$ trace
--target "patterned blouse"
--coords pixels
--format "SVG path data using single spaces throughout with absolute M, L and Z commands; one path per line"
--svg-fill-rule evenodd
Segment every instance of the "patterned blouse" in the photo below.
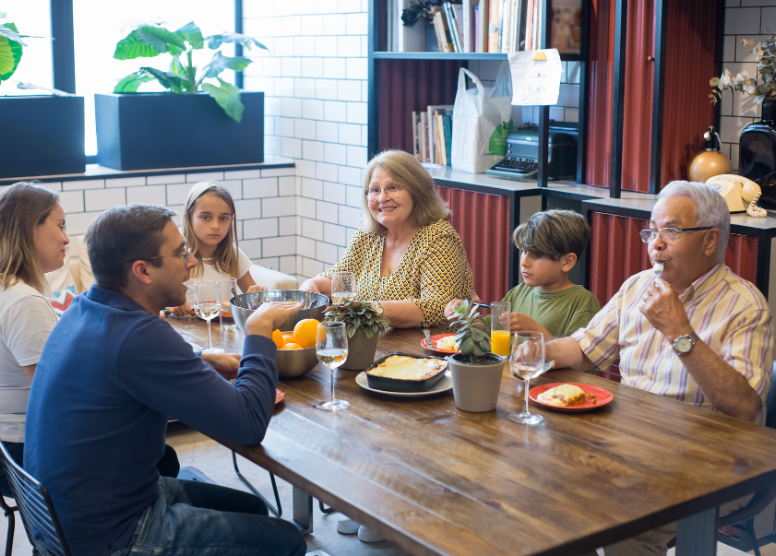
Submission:
M 441 220 L 419 229 L 412 239 L 396 271 L 381 278 L 380 273 L 385 238 L 384 234 L 357 232 L 353 237 L 341 260 L 332 268 L 320 275 L 330 277 L 336 272 L 353 272 L 357 278 L 357 297 L 364 300 L 411 300 L 424 312 L 424 321 L 418 326 L 449 326 L 444 314 L 444 308 L 449 301 L 456 298 L 463 299 L 469 298 L 473 288 L 473 277 L 461 239 L 449 221 Z

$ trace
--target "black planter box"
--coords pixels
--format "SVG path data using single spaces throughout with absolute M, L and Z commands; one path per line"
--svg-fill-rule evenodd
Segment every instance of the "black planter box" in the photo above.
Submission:
M 83 173 L 85 169 L 84 134 L 84 97 L 36 96 L 0 97 L 0 178 L 40 176 L 64 174 Z
M 228 117 L 214 99 L 204 93 L 179 95 L 168 93 L 95 94 L 95 106 L 98 150 L 97 161 L 100 165 L 121 170 L 136 170 L 260 163 L 264 161 L 263 137 L 264 133 L 264 92 L 241 92 L 241 100 L 245 107 L 241 124 Z

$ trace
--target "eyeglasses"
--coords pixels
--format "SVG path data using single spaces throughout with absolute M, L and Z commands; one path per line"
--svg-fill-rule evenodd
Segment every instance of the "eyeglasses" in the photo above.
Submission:
M 369 199 L 376 199 L 380 197 L 381 192 L 385 193 L 386 198 L 390 199 L 395 197 L 402 191 L 402 187 L 394 185 L 390 185 L 383 189 L 376 187 L 369 188 L 366 194 Z
M 141 259 L 136 260 L 142 260 L 146 261 L 159 259 L 173 257 L 177 258 L 184 257 L 184 264 L 188 264 L 191 254 L 191 248 L 186 248 L 182 253 L 175 255 L 170 255 L 150 257 L 146 257 Z M 126 261 L 129 262 L 134 262 L 132 261 Z
M 659 235 L 662 240 L 667 243 L 674 243 L 678 239 L 680 234 L 685 233 L 712 229 L 712 227 L 697 227 L 693 228 L 682 229 L 672 228 L 663 228 L 658 230 L 650 229 L 641 230 L 639 234 L 643 242 L 647 243 L 654 240 Z

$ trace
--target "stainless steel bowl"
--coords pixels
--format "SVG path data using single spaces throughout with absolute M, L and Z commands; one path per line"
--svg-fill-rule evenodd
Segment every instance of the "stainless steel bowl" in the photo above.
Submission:
M 276 362 L 278 369 L 280 378 L 293 378 L 302 376 L 314 368 L 318 362 L 315 352 L 315 346 L 308 348 L 286 350 L 278 349 L 276 356 Z
M 268 290 L 241 294 L 231 298 L 230 303 L 233 317 L 237 326 L 241 331 L 245 332 L 245 323 L 251 314 L 264 302 L 279 301 L 297 301 L 303 303 L 302 308 L 279 327 L 280 330 L 293 330 L 295 325 L 302 319 L 313 318 L 322 321 L 325 310 L 329 304 L 329 298 L 321 294 L 298 290 Z

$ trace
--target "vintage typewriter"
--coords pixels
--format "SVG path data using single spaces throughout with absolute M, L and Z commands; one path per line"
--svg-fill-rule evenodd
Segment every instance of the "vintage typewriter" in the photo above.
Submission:
M 501 177 L 525 179 L 536 179 L 538 171 L 538 126 L 528 124 L 518 129 L 509 135 L 507 139 L 507 153 L 505 158 L 490 169 L 486 170 L 487 174 L 496 175 Z M 549 127 L 549 161 L 548 176 L 550 180 L 576 177 L 578 123 L 551 121 Z

